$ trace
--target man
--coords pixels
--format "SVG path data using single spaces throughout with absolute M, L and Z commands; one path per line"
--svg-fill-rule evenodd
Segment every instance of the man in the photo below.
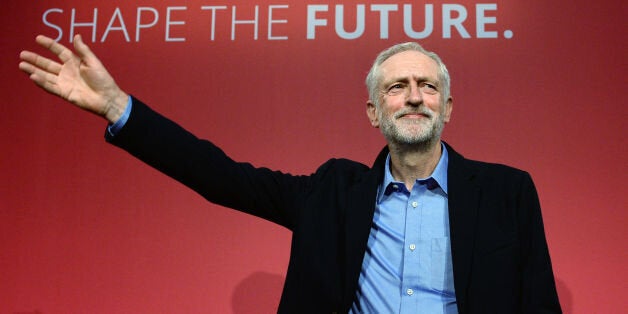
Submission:
M 264 218 L 289 228 L 293 233 L 290 261 L 279 310 L 286 313 L 326 312 L 379 313 L 561 313 L 559 305 L 536 192 L 530 176 L 525 172 L 505 166 L 466 160 L 439 138 L 451 115 L 453 100 L 449 93 L 449 73 L 438 56 L 413 43 L 400 44 L 383 51 L 376 60 L 367 78 L 369 97 L 366 112 L 372 126 L 381 129 L 387 143 L 371 168 L 349 160 L 331 159 L 310 176 L 294 176 L 233 161 L 210 142 L 199 139 L 120 89 L 100 62 L 77 35 L 74 42 L 76 54 L 47 37 L 38 36 L 36 41 L 58 56 L 62 64 L 28 51 L 22 52 L 20 67 L 41 88 L 109 120 L 106 139 L 196 191 L 210 201 Z

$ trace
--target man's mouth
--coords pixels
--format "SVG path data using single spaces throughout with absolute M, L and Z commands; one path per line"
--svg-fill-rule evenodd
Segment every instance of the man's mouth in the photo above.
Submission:
M 412 119 L 421 119 L 425 118 L 430 119 L 432 115 L 426 112 L 407 112 L 405 113 L 398 114 L 397 118 L 399 119 L 403 118 Z
M 418 118 L 416 119 L 420 118 L 427 117 L 426 115 L 417 113 L 412 113 L 414 114 L 408 114 L 402 115 L 402 118 Z

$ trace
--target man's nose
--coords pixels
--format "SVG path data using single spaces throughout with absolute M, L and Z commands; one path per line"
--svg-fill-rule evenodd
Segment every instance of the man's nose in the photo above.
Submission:
M 419 106 L 422 102 L 422 95 L 421 90 L 418 84 L 412 83 L 409 87 L 408 93 L 407 100 L 408 105 L 415 106 Z

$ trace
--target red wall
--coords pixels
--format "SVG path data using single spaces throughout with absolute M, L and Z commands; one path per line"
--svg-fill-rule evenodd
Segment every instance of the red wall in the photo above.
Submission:
M 330 157 L 346 157 L 370 164 L 385 141 L 376 129 L 371 129 L 364 113 L 367 95 L 362 81 L 376 53 L 397 42 L 412 40 L 403 30 L 403 4 L 412 3 L 414 30 L 423 30 L 426 8 L 423 2 L 376 1 L 365 4 L 363 35 L 345 40 L 334 30 L 336 4 L 344 5 L 344 27 L 351 33 L 360 24 L 355 1 L 315 2 L 330 6 L 314 15 L 318 22 L 313 38 L 308 39 L 308 6 L 298 1 L 60 1 L 7 1 L 0 11 L 1 127 L 0 252 L 0 313 L 221 313 L 274 312 L 277 306 L 287 263 L 290 233 L 278 226 L 213 205 L 103 141 L 105 122 L 40 91 L 17 69 L 19 51 L 35 48 L 34 37 L 41 32 L 68 45 L 74 9 L 74 32 L 81 32 L 123 88 L 199 135 L 211 139 L 237 159 L 296 173 L 309 173 Z M 433 31 L 419 42 L 439 53 L 451 69 L 454 112 L 443 138 L 468 157 L 513 165 L 530 171 L 538 187 L 561 301 L 567 313 L 616 313 L 626 306 L 627 210 L 626 127 L 626 5 L 620 1 L 494 1 L 480 17 L 476 12 L 476 2 L 433 2 Z M 447 26 L 446 9 L 466 10 L 465 33 Z M 231 39 L 231 7 L 236 6 L 236 20 L 253 20 L 256 5 L 259 9 L 257 40 L 253 24 L 236 24 L 235 40 Z M 397 5 L 398 11 L 389 11 L 387 21 L 373 4 Z M 273 9 L 272 31 L 269 35 L 269 5 L 284 5 Z M 225 5 L 225 10 L 202 10 L 209 5 Z M 137 11 L 141 7 L 139 37 L 137 41 Z M 476 31 L 478 23 L 484 25 L 484 33 Z M 389 28 L 380 30 L 380 21 Z

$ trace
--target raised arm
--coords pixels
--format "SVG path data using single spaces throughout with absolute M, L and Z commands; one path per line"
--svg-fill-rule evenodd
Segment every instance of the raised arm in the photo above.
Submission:
M 112 123 L 118 120 L 124 111 L 128 101 L 128 95 L 118 87 L 114 80 L 97 57 L 82 40 L 80 35 L 74 36 L 74 52 L 50 38 L 40 35 L 35 38 L 37 43 L 57 56 L 61 63 L 55 61 L 29 51 L 21 51 L 20 56 L 21 61 L 18 68 L 30 75 L 30 79 L 47 92 L 58 96 L 81 108 L 105 118 Z

